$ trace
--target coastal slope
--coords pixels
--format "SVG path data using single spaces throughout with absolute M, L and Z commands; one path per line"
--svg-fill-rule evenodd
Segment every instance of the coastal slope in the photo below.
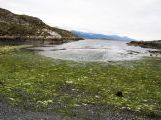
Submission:
M 5 9 L 0 8 L 0 40 L 8 40 L 13 39 L 11 40 L 24 39 L 43 39 L 47 40 L 52 39 L 63 40 L 75 40 L 79 39 L 77 36 L 70 32 L 66 30 L 60 29 L 55 27 L 51 27 L 43 22 L 43 21 L 38 18 L 30 16 L 24 15 L 18 15 L 11 12 Z

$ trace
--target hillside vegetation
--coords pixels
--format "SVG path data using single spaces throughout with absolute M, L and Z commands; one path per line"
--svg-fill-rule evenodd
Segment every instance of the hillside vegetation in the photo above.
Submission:
M 18 15 L 11 12 L 7 10 L 0 8 L 0 34 L 1 38 L 6 37 L 31 37 L 48 38 L 54 38 L 58 39 L 65 38 L 71 39 L 78 38 L 70 32 L 68 31 L 46 25 L 43 21 L 38 18 L 30 16 L 24 15 Z

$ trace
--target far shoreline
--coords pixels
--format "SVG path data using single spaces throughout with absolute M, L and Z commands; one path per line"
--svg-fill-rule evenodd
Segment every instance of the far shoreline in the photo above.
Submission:
M 21 37 L 17 36 L 0 36 L 0 45 L 54 45 L 61 44 L 74 41 L 85 40 L 82 38 L 76 38 L 78 37 L 69 38 L 65 37 L 61 38 L 47 38 L 40 36 L 31 36 L 27 37 L 25 36 Z
M 148 48 L 161 50 L 161 40 L 158 40 L 154 41 L 132 41 L 128 43 L 127 44 L 131 46 L 139 46 L 143 48 Z

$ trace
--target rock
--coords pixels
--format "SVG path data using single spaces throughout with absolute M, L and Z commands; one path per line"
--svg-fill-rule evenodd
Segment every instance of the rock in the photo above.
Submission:
M 161 50 L 161 40 L 155 40 L 153 41 L 132 41 L 128 43 L 127 44 L 131 46 L 139 46 L 143 48 L 148 48 L 157 49 Z
M 119 90 L 116 94 L 116 96 L 120 97 L 124 97 L 122 92 L 120 91 Z
M 3 86 L 4 84 L 4 83 L 0 81 L 0 86 Z

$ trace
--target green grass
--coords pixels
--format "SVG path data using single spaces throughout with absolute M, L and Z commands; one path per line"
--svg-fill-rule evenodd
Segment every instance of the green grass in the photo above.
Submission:
M 68 114 L 73 113 L 71 108 L 92 105 L 113 105 L 120 108 L 126 108 L 135 111 L 141 111 L 153 113 L 161 115 L 160 111 L 161 111 L 161 58 L 149 58 L 138 61 L 134 61 L 105 63 L 82 63 L 69 61 L 55 60 L 43 57 L 35 53 L 21 50 L 13 52 L 10 54 L 4 54 L 0 55 L 0 93 L 12 104 L 22 108 L 37 111 L 48 110 L 62 112 Z M 120 98 L 115 95 L 118 91 L 122 91 L 124 96 L 125 97 Z
M 18 45 L 20 46 L 16 45 L 14 46 L 4 45 L 0 45 L 0 55 L 10 53 L 16 50 L 19 50 L 23 48 L 31 47 L 31 45 Z

